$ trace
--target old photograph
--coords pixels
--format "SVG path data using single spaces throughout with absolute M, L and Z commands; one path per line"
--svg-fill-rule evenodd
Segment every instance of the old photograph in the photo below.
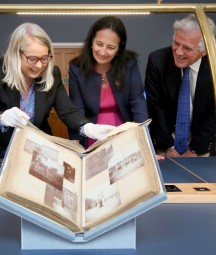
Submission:
M 42 149 L 40 153 L 36 152 L 38 151 L 33 151 L 31 164 L 29 169 L 29 173 L 41 180 L 47 183 L 60 190 L 62 190 L 63 185 L 64 171 L 64 166 L 53 160 L 48 156 L 46 154 L 43 149 Z
M 63 163 L 64 169 L 64 178 L 68 180 L 69 182 L 74 183 L 75 181 L 75 176 L 76 170 L 73 166 L 68 163 L 64 161 Z
M 74 193 L 64 188 L 63 189 L 62 191 L 59 190 L 50 185 L 47 184 L 44 198 L 44 204 L 55 210 L 55 211 L 60 213 L 62 215 L 76 222 L 77 216 L 78 198 L 76 193 Z
M 104 216 L 116 209 L 117 207 L 121 205 L 121 201 L 119 192 L 117 188 L 118 187 L 107 185 L 101 185 L 90 192 L 86 194 L 85 206 L 86 212 L 85 216 L 86 218 L 86 222 L 92 221 Z
M 90 156 L 86 157 L 86 180 L 87 180 L 91 178 L 108 168 L 108 162 L 110 158 L 111 158 L 113 154 L 113 150 L 112 145 L 110 142 L 106 147 L 104 147 L 101 149 L 94 152 Z
M 137 141 L 134 141 L 134 142 L 114 156 L 112 158 L 109 163 L 109 166 L 108 171 L 109 169 L 110 184 L 112 184 L 118 181 L 135 170 L 139 168 L 143 165 L 143 161 L 142 158 Z
M 50 158 L 54 161 L 57 161 L 59 153 L 58 151 L 48 147 L 35 142 L 27 138 L 24 145 L 24 150 L 29 153 L 32 154 L 33 154 L 33 151 L 35 151 L 39 154 L 43 152 L 45 157 L 49 157 Z

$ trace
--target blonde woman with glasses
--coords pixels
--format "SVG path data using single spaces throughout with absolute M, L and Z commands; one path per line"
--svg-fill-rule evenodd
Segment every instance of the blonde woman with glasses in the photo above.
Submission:
M 78 111 L 69 98 L 63 85 L 60 72 L 58 67 L 54 65 L 53 50 L 50 38 L 44 30 L 36 24 L 30 23 L 23 23 L 15 29 L 11 36 L 8 48 L 4 56 L 0 61 L 0 158 L 3 158 L 12 134 L 14 127 L 18 125 L 26 125 L 28 120 L 46 133 L 51 134 L 51 130 L 47 120 L 48 119 L 50 110 L 54 107 L 61 120 L 70 128 L 84 135 L 94 139 L 99 139 L 107 132 L 115 128 L 108 125 L 96 125 L 91 123 L 85 118 L 83 114 Z

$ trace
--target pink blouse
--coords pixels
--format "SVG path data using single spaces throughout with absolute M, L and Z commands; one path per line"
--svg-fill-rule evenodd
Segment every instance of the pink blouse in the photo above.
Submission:
M 124 121 L 120 113 L 115 99 L 111 88 L 109 83 L 106 89 L 101 86 L 101 94 L 99 110 L 98 116 L 96 122 L 96 124 L 105 124 L 109 125 L 118 126 L 125 122 Z M 89 138 L 87 142 L 87 145 L 88 147 L 96 141 L 96 140 L 91 139 Z

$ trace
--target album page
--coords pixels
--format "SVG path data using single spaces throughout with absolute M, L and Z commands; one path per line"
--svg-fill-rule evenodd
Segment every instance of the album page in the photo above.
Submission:
M 70 228 L 75 232 L 80 230 L 81 222 L 81 191 L 82 159 L 76 154 L 69 150 L 50 141 L 39 132 L 28 127 L 17 130 L 12 141 L 3 169 L 0 188 L 1 195 L 26 207 L 42 214 L 47 217 L 52 219 Z

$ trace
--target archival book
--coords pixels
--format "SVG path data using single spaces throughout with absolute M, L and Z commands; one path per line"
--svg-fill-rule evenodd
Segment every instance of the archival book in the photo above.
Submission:
M 80 145 L 68 140 L 60 139 L 45 134 L 31 127 L 16 128 L 6 157 L 3 163 L 0 185 L 0 195 L 8 200 L 13 202 L 61 225 L 75 233 L 84 233 L 106 222 L 114 219 L 120 215 L 156 197 L 155 205 L 160 203 L 166 199 L 162 182 L 154 152 L 151 144 L 146 125 L 136 125 L 128 123 L 121 127 L 117 128 L 103 140 L 98 142 L 98 146 L 86 152 Z

